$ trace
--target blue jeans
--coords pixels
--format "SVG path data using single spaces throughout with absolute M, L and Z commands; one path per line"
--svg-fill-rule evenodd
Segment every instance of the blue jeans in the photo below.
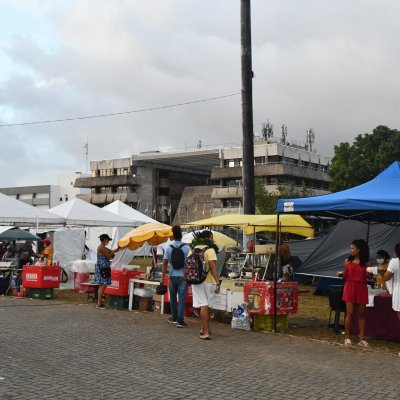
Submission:
M 185 303 L 187 284 L 183 277 L 176 277 L 172 276 L 174 277 L 169 277 L 169 286 L 170 302 L 172 319 L 175 321 L 182 322 L 184 321 L 184 315 Z M 177 297 L 178 295 L 179 304 L 177 304 Z

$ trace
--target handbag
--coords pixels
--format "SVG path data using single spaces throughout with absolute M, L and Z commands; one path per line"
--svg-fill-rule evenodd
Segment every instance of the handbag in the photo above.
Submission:
M 102 278 L 107 279 L 111 278 L 111 268 L 109 267 L 105 267 L 107 268 L 99 268 L 99 271 Z

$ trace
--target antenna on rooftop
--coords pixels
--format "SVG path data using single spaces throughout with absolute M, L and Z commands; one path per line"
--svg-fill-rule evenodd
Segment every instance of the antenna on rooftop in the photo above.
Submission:
M 88 174 L 88 152 L 89 150 L 88 137 L 85 146 L 84 144 L 85 154 L 85 173 Z
M 282 124 L 282 138 L 281 142 L 284 146 L 286 144 L 287 134 L 287 126 L 284 124 Z
M 262 124 L 262 136 L 264 140 L 267 140 L 273 137 L 273 125 L 267 119 L 267 122 Z
M 315 138 L 315 134 L 313 129 L 311 128 L 307 130 L 306 137 L 306 149 L 311 152 L 314 150 Z

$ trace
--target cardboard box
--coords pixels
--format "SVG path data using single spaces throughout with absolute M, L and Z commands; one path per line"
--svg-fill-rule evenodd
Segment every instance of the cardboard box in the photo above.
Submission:
M 162 300 L 163 295 L 153 294 L 153 301 L 157 302 L 161 302 Z
M 144 311 L 153 311 L 153 298 L 151 297 L 140 297 L 139 300 L 139 311 L 143 312 Z

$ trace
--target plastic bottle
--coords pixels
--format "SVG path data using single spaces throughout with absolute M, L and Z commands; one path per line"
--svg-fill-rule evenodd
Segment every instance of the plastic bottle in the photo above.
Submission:
M 254 244 L 253 240 L 250 240 L 249 245 L 249 252 L 252 253 L 254 252 Z

